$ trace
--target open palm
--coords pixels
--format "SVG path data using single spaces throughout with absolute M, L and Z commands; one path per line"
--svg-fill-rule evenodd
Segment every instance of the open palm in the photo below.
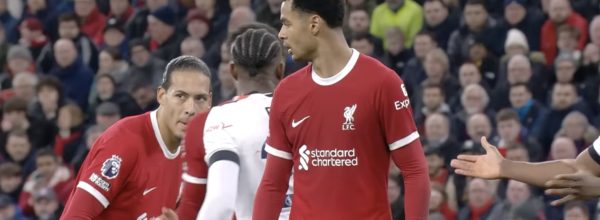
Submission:
M 504 159 L 495 146 L 490 144 L 485 137 L 481 137 L 481 143 L 487 154 L 481 155 L 469 155 L 461 154 L 455 159 L 451 161 L 451 166 L 456 169 L 455 172 L 459 174 L 469 176 L 482 178 L 489 179 L 493 179 L 500 178 L 500 170 L 501 164 Z

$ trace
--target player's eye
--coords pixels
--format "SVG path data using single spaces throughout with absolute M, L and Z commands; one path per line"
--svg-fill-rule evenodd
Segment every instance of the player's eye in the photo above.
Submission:
M 186 97 L 182 94 L 176 94 L 175 97 L 181 100 L 184 100 L 185 98 Z

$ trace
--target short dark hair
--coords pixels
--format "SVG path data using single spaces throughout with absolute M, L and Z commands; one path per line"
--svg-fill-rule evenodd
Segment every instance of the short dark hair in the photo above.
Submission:
M 422 30 L 416 33 L 415 38 L 419 36 L 425 36 L 429 37 L 431 41 L 437 44 L 437 39 L 436 41 L 435 35 L 434 33 L 426 30 Z
M 368 33 L 354 33 L 351 40 L 354 41 L 358 41 L 367 40 L 370 44 L 374 45 L 375 41 L 372 36 Z
M 49 156 L 53 158 L 53 160 L 58 161 L 59 159 L 59 158 L 52 149 L 46 147 L 46 148 L 39 149 L 36 153 L 36 157 L 35 155 L 36 160 L 40 158 L 40 157 Z
M 4 113 L 17 112 L 27 112 L 28 104 L 24 99 L 17 97 L 12 97 L 5 102 L 3 106 L 3 111 Z
M 465 6 L 468 5 L 480 5 L 487 11 L 486 5 L 484 0 L 469 0 L 467 1 Z
M 108 47 L 102 50 L 102 51 L 107 53 L 107 54 L 111 56 L 111 58 L 118 61 L 123 60 L 123 58 L 120 52 L 117 48 L 112 47 Z
M 510 88 L 509 91 L 514 88 L 518 87 L 522 87 L 521 86 L 525 88 L 530 94 L 532 93 L 530 88 L 528 84 L 527 83 L 519 82 L 520 83 L 515 83 L 511 85 L 510 84 Z
M 432 81 L 425 81 L 422 86 L 422 90 L 423 92 L 428 89 L 437 89 L 443 97 L 444 96 L 445 96 L 443 88 L 440 84 L 431 82 Z
M 309 13 L 313 13 L 323 18 L 329 27 L 333 28 L 342 27 L 345 15 L 345 0 L 290 0 L 293 1 L 292 8 L 301 10 L 301 11 Z
M 99 74 L 95 76 L 95 79 L 97 83 L 100 79 L 105 78 L 109 79 L 115 87 L 116 87 L 117 83 L 114 77 L 111 75 L 107 73 L 101 73 L 103 74 Z M 115 88 L 116 91 L 117 88 Z
M 449 8 L 448 4 L 447 4 L 442 0 L 425 0 L 425 3 L 424 1 L 423 6 L 427 3 L 432 3 L 437 2 L 441 4 L 442 6 L 448 10 Z
M 42 88 L 51 88 L 57 91 L 59 95 L 59 99 L 61 96 L 63 91 L 62 90 L 62 85 L 58 78 L 54 76 L 50 75 L 44 75 L 46 76 L 42 76 L 40 80 L 36 86 L 36 93 L 38 93 L 40 92 Z
M 73 12 L 66 12 L 68 13 L 63 13 L 63 14 L 59 16 L 59 24 L 63 22 L 75 22 L 79 28 L 80 22 L 80 20 L 78 16 Z
M 149 49 L 147 44 L 143 40 L 139 38 L 135 38 L 130 41 L 128 47 L 129 45 L 129 51 L 130 51 L 135 47 L 140 46 L 147 50 Z
M 0 178 L 7 177 L 21 176 L 22 172 L 22 170 L 21 166 L 13 162 L 3 162 L 5 163 L 0 164 Z
M 518 114 L 514 110 L 509 108 L 506 108 L 499 111 L 496 116 L 496 120 L 498 123 L 502 121 L 514 120 L 518 122 L 519 122 L 519 118 Z
M 253 77 L 263 72 L 262 70 L 267 67 L 271 66 L 282 59 L 282 51 L 283 45 L 276 36 L 265 30 L 261 29 L 249 29 L 242 34 L 236 37 L 236 38 L 231 46 L 231 56 L 234 63 L 246 70 L 251 77 Z
M 572 38 L 576 40 L 580 38 L 581 33 L 578 29 L 571 25 L 567 24 L 563 25 L 561 25 L 558 29 L 556 33 L 557 33 L 557 38 L 559 34 L 564 32 L 569 34 Z
M 172 77 L 172 73 L 176 71 L 191 70 L 198 71 L 210 78 L 211 76 L 210 70 L 206 64 L 200 59 L 194 56 L 184 55 L 173 59 L 169 62 L 165 68 L 161 85 L 162 89 L 168 90 L 171 84 Z

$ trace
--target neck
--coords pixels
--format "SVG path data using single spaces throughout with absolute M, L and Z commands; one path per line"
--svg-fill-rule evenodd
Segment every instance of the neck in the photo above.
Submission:
M 248 94 L 252 92 L 264 93 L 268 93 L 273 92 L 277 84 L 270 81 L 264 80 L 266 81 L 257 82 L 257 80 L 242 80 L 244 81 L 239 81 L 237 87 L 237 95 L 243 95 Z
M 330 33 L 323 33 L 323 39 L 321 39 L 318 48 L 316 52 L 316 56 L 313 58 L 312 63 L 314 69 L 320 77 L 324 78 L 328 78 L 337 74 L 341 70 L 343 69 L 352 55 L 352 49 L 348 45 L 341 31 L 342 30 L 331 30 Z
M 180 138 L 176 137 L 174 133 L 167 127 L 166 123 L 162 123 L 160 122 L 164 122 L 168 119 L 163 118 L 166 117 L 162 114 L 162 110 L 160 107 L 157 111 L 156 115 L 160 134 L 163 140 L 167 146 L 168 150 L 172 153 L 176 152 L 180 144 L 181 140 Z

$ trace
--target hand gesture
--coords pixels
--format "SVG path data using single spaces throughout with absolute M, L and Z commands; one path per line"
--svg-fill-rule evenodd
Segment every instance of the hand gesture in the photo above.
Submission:
M 467 155 L 461 154 L 455 159 L 451 161 L 451 166 L 457 170 L 454 171 L 458 174 L 469 176 L 482 178 L 487 179 L 493 179 L 500 178 L 500 171 L 501 165 L 504 159 L 496 147 L 490 144 L 485 137 L 481 137 L 481 143 L 487 154 L 481 155 Z
M 564 196 L 560 199 L 556 200 L 552 202 L 552 205 L 561 205 L 569 201 L 574 200 L 585 200 L 593 198 L 600 196 L 600 178 L 587 171 L 579 170 L 578 172 L 571 174 L 566 174 L 558 175 L 553 179 L 546 182 L 545 185 L 548 189 L 546 190 L 546 194 L 551 195 L 555 195 Z

